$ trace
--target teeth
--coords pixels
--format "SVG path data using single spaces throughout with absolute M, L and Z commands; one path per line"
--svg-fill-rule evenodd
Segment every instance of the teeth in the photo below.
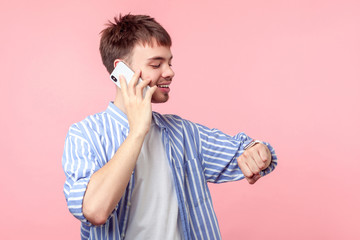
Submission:
M 158 85 L 158 87 L 163 88 L 168 88 L 170 86 L 168 85 Z

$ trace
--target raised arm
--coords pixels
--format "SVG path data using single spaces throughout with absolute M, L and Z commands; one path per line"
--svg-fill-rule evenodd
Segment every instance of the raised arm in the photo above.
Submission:
M 267 143 L 258 143 L 250 148 L 246 148 L 254 140 L 242 132 L 234 136 L 230 136 L 216 129 L 210 129 L 204 126 L 185 121 L 185 125 L 187 129 L 191 129 L 194 143 L 199 154 L 199 159 L 203 167 L 205 177 L 207 181 L 217 183 L 240 180 L 240 179 L 247 178 L 250 183 L 255 183 L 259 178 L 273 171 L 277 164 L 277 158 L 273 148 Z
M 151 97 L 156 89 L 156 86 L 147 91 L 144 99 L 142 94 L 144 87 L 148 85 L 150 81 L 144 81 L 136 85 L 141 71 L 137 71 L 127 87 L 125 79 L 121 76 L 121 88 L 122 98 L 129 123 L 130 130 L 129 134 L 111 159 L 100 169 L 92 175 L 89 182 L 84 196 L 83 205 L 83 214 L 89 222 L 95 225 L 99 225 L 104 224 L 120 200 L 124 193 L 136 164 L 144 139 L 150 127 L 152 114 L 151 103 Z

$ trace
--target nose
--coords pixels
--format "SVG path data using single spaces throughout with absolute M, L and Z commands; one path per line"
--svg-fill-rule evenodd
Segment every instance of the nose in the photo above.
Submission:
M 164 71 L 162 75 L 163 78 L 168 79 L 172 79 L 175 75 L 175 73 L 169 64 Z

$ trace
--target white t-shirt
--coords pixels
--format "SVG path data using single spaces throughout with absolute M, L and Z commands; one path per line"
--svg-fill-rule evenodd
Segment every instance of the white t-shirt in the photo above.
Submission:
M 149 131 L 145 139 L 135 167 L 135 184 L 131 199 L 130 213 L 129 220 L 126 232 L 126 239 L 133 240 L 142 239 L 162 239 L 181 240 L 182 236 L 181 225 L 177 200 L 174 185 L 173 175 L 166 155 L 166 151 L 161 138 L 161 133 L 158 126 L 152 123 Z

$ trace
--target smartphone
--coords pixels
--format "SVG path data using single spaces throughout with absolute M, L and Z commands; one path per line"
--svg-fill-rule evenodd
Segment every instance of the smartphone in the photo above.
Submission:
M 132 78 L 134 74 L 134 73 L 123 61 L 119 61 L 121 62 L 118 62 L 115 68 L 111 74 L 110 75 L 110 79 L 120 88 L 121 88 L 120 83 L 120 75 L 122 75 L 125 77 L 127 85 L 128 84 Z M 150 89 L 149 88 L 149 86 L 146 86 L 143 91 L 143 96 L 145 96 L 146 90 Z M 140 77 L 139 80 L 137 84 L 139 84 L 142 80 Z

